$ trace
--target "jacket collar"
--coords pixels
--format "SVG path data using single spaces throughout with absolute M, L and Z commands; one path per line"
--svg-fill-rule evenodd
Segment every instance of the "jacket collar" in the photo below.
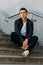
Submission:
M 23 25 L 23 22 L 21 21 L 23 21 L 21 17 L 20 20 Z M 29 20 L 27 17 L 27 24 Z

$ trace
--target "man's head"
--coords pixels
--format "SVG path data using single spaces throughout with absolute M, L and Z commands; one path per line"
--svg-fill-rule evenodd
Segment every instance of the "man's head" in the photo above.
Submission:
M 22 8 L 19 10 L 20 16 L 22 19 L 23 21 L 23 19 L 27 19 L 27 9 L 26 8 Z

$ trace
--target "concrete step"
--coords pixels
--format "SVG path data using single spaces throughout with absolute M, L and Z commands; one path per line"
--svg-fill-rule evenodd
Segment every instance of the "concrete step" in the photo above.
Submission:
M 12 49 L 4 48 L 0 48 L 0 54 L 5 55 L 3 54 L 7 54 L 10 55 L 8 54 L 13 55 L 21 55 L 21 53 L 25 50 L 17 49 Z M 30 55 L 34 56 L 35 55 L 40 55 L 38 54 L 43 55 L 43 51 L 32 51 L 31 50 Z
M 5 38 L 1 37 L 0 40 L 1 41 L 9 41 L 11 39 L 9 38 Z
M 37 64 L 42 64 L 43 62 L 43 56 L 42 55 L 40 56 L 41 55 L 36 56 L 38 55 L 34 56 L 30 56 L 30 55 L 26 58 L 25 58 L 20 55 L 21 56 L 15 55 L 0 55 L 0 63 L 12 63 L 19 64 L 17 63 L 22 64 L 23 63 L 28 64 L 26 63 L 34 64 L 32 63 Z
M 30 64 L 24 64 L 26 63 L 22 64 L 0 64 L 1 65 L 43 65 L 43 64 L 32 64 L 34 63 Z
M 13 44 L 13 42 L 9 41 L 2 40 L 4 41 L 0 41 L 0 44 Z
M 3 33 L 2 36 L 5 37 L 10 37 L 10 35 L 8 34 Z
M 8 41 L 7 42 L 5 41 L 1 41 L 0 43 L 0 47 L 4 48 L 2 47 L 9 48 L 18 48 L 20 47 L 12 42 Z
M 18 48 L 19 50 L 20 47 L 12 42 L 8 41 L 0 41 L 0 48 L 6 48 L 13 49 L 17 49 Z M 36 45 L 32 51 L 43 51 L 43 46 L 39 46 L 39 44 L 36 44 Z
M 0 39 L 3 40 L 9 41 L 10 39 L 10 37 L 2 37 L 1 35 Z
M 10 35 L 4 34 L 5 33 L 0 33 L 0 63 L 3 64 L 3 63 L 6 64 L 13 64 L 11 63 L 16 64 L 27 64 L 25 65 L 30 64 L 42 64 L 43 62 L 43 47 L 40 47 L 37 43 L 36 46 L 30 53 L 27 58 L 22 57 L 21 54 L 24 50 L 20 49 L 16 44 L 15 46 L 12 42 L 8 41 L 10 40 Z
M 0 42 L 0 47 L 10 48 L 14 48 L 14 44 L 10 42 Z
M 4 37 L 10 37 L 10 35 L 9 34 L 1 33 L 0 34 L 1 35 L 0 38 L 1 36 Z
M 43 65 L 43 64 L 35 64 L 31 63 L 33 64 L 0 64 L 1 65 Z
M 16 54 L 20 55 L 22 55 L 20 54 L 24 51 L 20 49 L 12 49 L 4 48 L 0 48 L 0 54 L 4 55 L 2 54 L 6 54 L 10 55 L 8 54 L 13 55 L 18 55 Z
M 33 64 L 0 64 L 1 65 L 43 65 L 43 64 L 35 64 L 31 63 Z
M 6 40 L 6 41 L 10 40 L 10 35 L 2 33 L 0 33 L 0 40 L 3 40 L 1 41 Z

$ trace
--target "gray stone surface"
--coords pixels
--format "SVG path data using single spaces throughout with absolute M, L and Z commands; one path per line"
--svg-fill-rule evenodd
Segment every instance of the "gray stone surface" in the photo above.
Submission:
M 0 64 L 1 65 L 43 65 L 43 64 Z
M 40 47 L 38 43 L 36 45 L 32 51 L 30 53 L 27 58 L 22 57 L 21 54 L 21 53 L 24 51 L 13 44 L 13 43 L 9 41 L 10 37 L 10 36 L 3 33 L 3 35 L 0 31 L 1 36 L 0 34 L 0 65 L 34 65 L 39 64 L 39 65 L 43 63 L 43 47 Z

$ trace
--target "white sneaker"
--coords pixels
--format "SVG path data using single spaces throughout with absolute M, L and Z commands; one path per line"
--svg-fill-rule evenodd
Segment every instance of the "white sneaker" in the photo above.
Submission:
M 26 50 L 21 54 L 23 57 L 27 57 L 29 53 L 29 50 Z

